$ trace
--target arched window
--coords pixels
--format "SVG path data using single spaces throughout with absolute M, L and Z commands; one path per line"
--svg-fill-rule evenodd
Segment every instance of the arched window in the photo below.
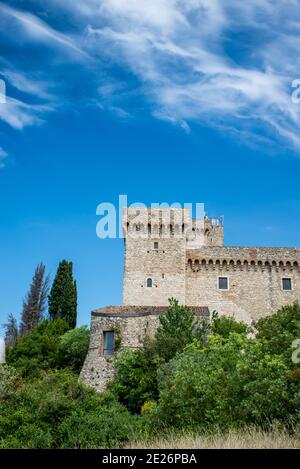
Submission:
M 147 280 L 147 286 L 148 288 L 152 288 L 152 280 L 153 279 L 149 278 Z

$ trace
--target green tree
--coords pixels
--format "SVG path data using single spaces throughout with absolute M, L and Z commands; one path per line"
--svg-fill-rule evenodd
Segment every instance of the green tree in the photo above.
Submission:
M 153 413 L 154 422 L 179 428 L 196 428 L 202 426 L 217 425 L 223 428 L 248 424 L 263 425 L 273 420 L 279 420 L 287 424 L 293 419 L 297 421 L 299 414 L 300 394 L 295 385 L 291 387 L 288 369 L 282 356 L 266 354 L 263 342 L 255 339 L 248 339 L 242 334 L 232 333 L 226 338 L 219 336 L 210 336 L 208 345 L 204 348 L 195 341 L 187 347 L 185 351 L 160 368 L 158 373 L 160 397 L 159 402 Z
M 155 336 L 155 339 L 151 340 L 147 338 L 144 343 L 143 349 L 134 351 L 125 350 L 122 354 L 115 359 L 116 376 L 110 387 L 121 403 L 125 405 L 131 412 L 138 413 L 145 401 L 156 400 L 158 396 L 157 370 L 160 365 L 168 361 L 178 353 L 182 352 L 188 343 L 192 342 L 194 336 L 198 330 L 198 324 L 195 315 L 191 314 L 188 307 L 179 305 L 178 301 L 173 298 L 169 300 L 169 306 L 167 312 L 159 318 L 160 323 Z
M 35 327 L 33 331 L 18 339 L 15 345 L 7 351 L 7 363 L 15 368 L 24 376 L 33 376 L 38 375 L 41 370 L 46 370 L 50 368 L 55 368 L 59 367 L 59 362 L 58 355 L 59 351 L 60 339 L 69 329 L 69 328 L 65 320 L 61 319 L 54 321 L 46 320 L 42 321 Z
M 4 385 L 0 385 L 0 448 L 105 448 L 118 447 L 131 438 L 137 438 L 139 430 L 139 423 L 110 393 L 97 393 L 92 389 L 86 387 L 78 381 L 78 376 L 68 370 L 52 370 L 42 373 L 34 379 L 28 380 L 18 379 L 14 370 L 8 367 L 0 368 L 0 379 L 4 380 Z
M 64 260 L 59 263 L 57 271 L 50 293 L 48 300 L 50 317 L 54 320 L 59 319 L 65 319 L 70 328 L 76 328 L 77 312 L 77 290 L 76 281 L 73 280 L 73 267 L 72 262 Z
M 19 335 L 18 323 L 14 315 L 13 314 L 9 314 L 8 318 L 8 322 L 4 325 L 5 335 L 5 343 L 7 348 L 10 348 L 14 346 Z
M 160 316 L 159 319 L 160 323 L 155 336 L 155 341 L 152 345 L 156 350 L 157 354 L 164 360 L 167 361 L 174 357 L 177 353 L 182 351 L 188 343 L 192 342 L 196 329 L 196 316 L 191 312 L 187 306 L 179 305 L 178 300 L 171 298 L 169 301 L 169 306 L 166 314 Z
M 18 372 L 14 368 L 9 366 L 6 364 L 1 364 L 0 367 L 0 401 L 6 400 L 7 399 L 13 396 L 19 379 Z
M 191 312 L 187 306 L 181 306 L 177 300 L 173 298 L 169 301 L 169 306 L 167 312 L 159 318 L 160 323 L 154 339 L 145 338 L 143 349 L 136 351 L 125 351 L 115 359 L 116 376 L 111 385 L 112 390 L 119 400 L 123 404 L 132 412 L 139 412 L 142 405 L 147 401 L 157 400 L 159 396 L 157 373 L 160 367 L 182 353 L 196 338 L 198 346 L 204 348 L 207 343 L 209 335 L 214 333 L 227 338 L 231 332 L 245 334 L 247 330 L 247 325 L 235 321 L 231 318 L 219 318 L 216 313 L 212 315 L 212 321 L 200 320 Z
M 46 303 L 49 290 L 49 277 L 45 275 L 45 265 L 41 262 L 36 268 L 29 290 L 23 302 L 23 307 L 21 319 L 20 330 L 20 335 L 24 335 L 33 330 L 35 326 L 43 317 L 46 307 Z
M 292 358 L 292 342 L 300 337 L 300 304 L 296 301 L 294 304 L 285 306 L 283 307 L 274 314 L 270 316 L 259 319 L 258 321 L 254 323 L 254 328 L 257 330 L 257 339 L 264 339 L 264 344 L 266 352 L 273 354 L 282 354 L 285 358 L 287 364 L 293 368 L 297 368 L 296 363 L 293 367 Z
M 249 328 L 245 323 L 234 320 L 233 317 L 219 316 L 217 312 L 213 312 L 210 324 L 210 327 L 208 331 L 210 335 L 219 335 L 225 338 L 228 338 L 230 334 L 234 332 L 238 334 L 244 334 L 248 332 Z
M 138 414 L 145 401 L 153 400 L 158 398 L 156 371 L 156 367 L 154 364 L 143 350 L 125 350 L 122 354 L 115 359 L 116 379 L 110 384 L 109 388 L 118 399 L 121 404 L 125 405 L 130 412 Z
M 79 373 L 82 367 L 88 350 L 89 342 L 89 329 L 85 326 L 81 326 L 81 327 L 69 330 L 65 334 L 60 337 L 58 348 L 58 363 L 61 368 L 68 367 L 75 371 Z

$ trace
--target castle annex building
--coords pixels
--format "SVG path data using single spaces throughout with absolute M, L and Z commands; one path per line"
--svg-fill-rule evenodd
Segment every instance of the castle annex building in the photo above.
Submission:
M 276 248 L 224 246 L 224 228 L 222 219 L 213 219 L 193 220 L 188 209 L 154 209 L 128 208 L 123 211 L 123 224 L 125 247 L 125 257 L 123 291 L 123 305 L 107 307 L 92 311 L 90 347 L 80 377 L 88 384 L 102 391 L 113 376 L 112 354 L 123 348 L 140 348 L 146 335 L 153 336 L 160 320 L 158 316 L 165 313 L 169 298 L 174 297 L 182 304 L 188 305 L 199 317 L 208 319 L 212 311 L 249 323 L 274 312 L 284 305 L 300 299 L 300 248 Z

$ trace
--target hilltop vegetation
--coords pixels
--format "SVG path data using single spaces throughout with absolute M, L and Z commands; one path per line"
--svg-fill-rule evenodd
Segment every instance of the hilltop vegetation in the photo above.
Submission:
M 198 320 L 186 307 L 180 306 L 176 300 L 171 300 L 168 312 L 161 320 L 155 339 L 146 341 L 144 349 L 135 351 L 124 350 L 115 357 L 116 377 L 105 393 L 97 393 L 80 383 L 78 377 L 88 346 L 88 328 L 72 328 L 65 319 L 42 320 L 27 334 L 18 338 L 8 351 L 6 365 L 0 366 L 0 448 L 86 448 L 131 446 L 150 447 L 158 430 L 171 445 L 214 446 L 223 437 L 228 444 L 229 435 L 246 434 L 265 435 L 265 442 L 273 434 L 278 436 L 278 445 L 296 446 L 299 442 L 300 378 L 299 364 L 292 362 L 293 340 L 300 338 L 300 306 L 296 304 L 283 308 L 271 317 L 262 319 L 250 328 L 229 318 L 213 315 L 211 322 Z M 182 433 L 188 433 L 191 437 L 183 442 Z M 156 444 L 164 447 L 162 436 Z M 219 440 L 213 439 L 211 435 L 218 435 Z

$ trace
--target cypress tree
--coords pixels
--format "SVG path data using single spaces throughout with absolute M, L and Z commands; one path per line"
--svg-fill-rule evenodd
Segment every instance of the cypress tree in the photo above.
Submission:
M 70 328 L 76 328 L 77 310 L 77 292 L 76 281 L 73 280 L 73 264 L 63 259 L 59 264 L 55 278 L 48 298 L 49 314 L 52 320 L 61 319 L 65 319 Z
M 5 343 L 7 348 L 13 347 L 16 342 L 19 333 L 18 328 L 17 320 L 13 314 L 9 314 L 7 324 L 4 325 L 5 331 Z
M 33 330 L 35 326 L 43 317 L 46 307 L 46 303 L 49 290 L 49 276 L 45 277 L 45 265 L 41 262 L 36 268 L 29 290 L 23 302 L 23 306 L 21 320 L 20 331 L 20 335 L 23 335 Z

